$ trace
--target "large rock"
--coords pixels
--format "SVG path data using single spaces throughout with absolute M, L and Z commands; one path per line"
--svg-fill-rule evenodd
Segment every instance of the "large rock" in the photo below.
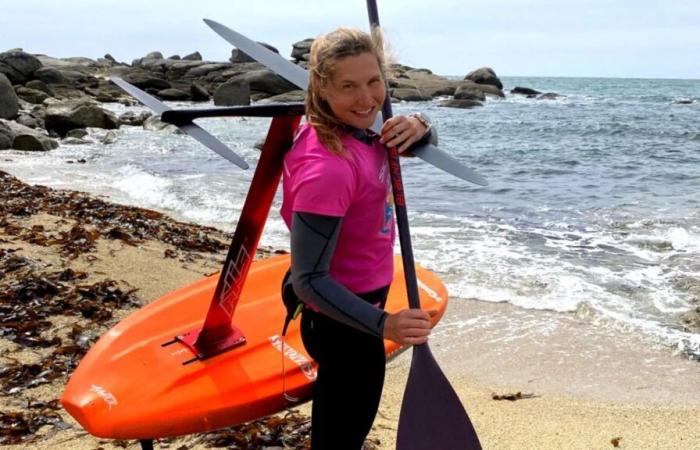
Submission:
M 114 129 L 119 128 L 120 124 L 118 119 L 114 113 L 103 109 L 93 101 L 88 100 L 58 102 L 48 106 L 45 117 L 45 125 L 48 131 L 54 131 L 61 136 L 65 136 L 70 129 L 92 127 L 108 129 Z
M 58 142 L 50 138 L 41 132 L 17 123 L 9 121 L 0 120 L 0 127 L 5 130 L 9 129 L 12 142 L 12 148 L 19 150 L 36 151 L 47 151 L 58 147 Z M 0 130 L 0 133 L 5 134 L 5 132 Z
M 53 67 L 44 67 L 37 70 L 34 74 L 35 79 L 39 80 L 48 85 L 55 84 L 69 84 L 68 78 L 59 70 Z
M 19 110 L 19 100 L 15 92 L 11 83 L 4 74 L 0 73 L 0 119 L 8 119 L 16 116 Z
M 300 102 L 304 102 L 305 98 L 305 91 L 301 90 L 296 90 L 266 98 L 264 102 L 271 103 L 285 103 Z
M 479 87 L 476 83 L 469 81 L 465 81 L 457 88 L 454 94 L 454 99 L 465 100 L 470 100 L 485 101 L 485 94 Z
M 429 95 L 425 95 L 420 92 L 417 88 L 397 88 L 390 91 L 391 97 L 401 101 L 427 101 L 433 98 Z
M 128 111 L 119 116 L 119 120 L 122 125 L 137 126 L 142 126 L 146 119 L 147 119 L 153 115 L 150 111 L 145 111 L 138 113 L 138 114 L 132 111 Z
M 182 60 L 169 66 L 168 71 L 166 75 L 168 79 L 173 80 L 178 80 L 185 77 L 185 74 L 191 69 L 205 65 L 206 63 L 202 61 Z
M 497 76 L 494 70 L 488 67 L 483 67 L 469 73 L 469 74 L 465 76 L 464 80 L 469 80 L 474 82 L 478 84 L 483 84 L 496 86 L 499 90 L 503 88 L 503 84 Z
M 438 104 L 438 106 L 455 108 L 466 109 L 475 107 L 479 106 L 483 106 L 483 104 L 477 100 L 467 99 L 449 99 Z
M 49 88 L 47 84 L 39 80 L 32 80 L 28 82 L 27 82 L 25 86 L 26 87 L 32 89 L 38 90 L 44 92 L 50 96 L 52 97 L 56 94 Z
M 529 98 L 533 98 L 540 94 L 541 94 L 541 92 L 531 88 L 517 86 L 510 90 L 511 95 L 512 94 L 520 95 L 524 95 Z
M 190 86 L 190 93 L 192 101 L 199 102 L 207 101 L 210 99 L 210 95 L 208 91 L 204 87 L 197 83 L 192 83 Z
M 197 51 L 194 52 L 183 57 L 182 56 L 182 60 L 191 61 L 202 61 L 202 55 Z
M 42 63 L 33 55 L 20 51 L 11 51 L 0 53 L 0 73 L 4 73 L 13 84 L 23 84 L 32 78 L 34 72 L 42 67 Z
M 0 150 L 12 149 L 12 140 L 6 135 L 2 133 L 2 130 L 0 130 Z
M 21 86 L 14 90 L 18 97 L 30 103 L 35 104 L 41 104 L 50 97 L 47 93 L 42 91 Z
M 433 74 L 429 71 L 425 69 L 414 69 L 403 66 L 396 65 L 392 67 L 394 75 L 390 82 L 395 88 L 413 89 L 417 89 L 422 96 L 431 98 L 440 96 L 453 95 L 459 83 L 459 81 L 449 80 Z
M 233 78 L 229 81 L 246 81 L 250 87 L 250 90 L 262 93 L 268 94 L 268 96 L 276 95 L 299 89 L 296 86 L 267 69 L 260 70 L 255 70 L 241 74 Z
M 12 132 L 8 126 L 0 120 L 0 150 L 10 149 L 12 146 L 12 141 L 14 136 Z
M 43 120 L 32 116 L 31 114 L 20 113 L 18 117 L 14 120 L 18 123 L 31 128 L 44 128 L 44 124 Z
M 124 76 L 124 80 L 142 89 L 147 89 L 162 90 L 171 88 L 171 84 L 167 81 L 161 78 L 158 78 L 147 72 L 143 71 L 136 71 Z
M 230 62 L 234 63 L 255 62 L 255 60 L 242 51 L 236 48 L 234 48 L 231 53 L 231 57 L 229 59 Z M 279 54 L 279 52 L 276 48 L 269 44 L 262 42 L 257 42 L 261 45 L 274 52 Z
M 187 78 L 199 78 L 207 76 L 210 72 L 214 72 L 226 70 L 231 68 L 231 64 L 227 63 L 206 63 L 192 68 L 187 71 L 184 76 Z
M 233 80 L 219 86 L 214 93 L 214 104 L 217 106 L 228 106 L 249 105 L 251 101 L 251 90 L 249 84 L 242 80 Z
M 175 101 L 180 101 L 189 100 L 191 96 L 187 93 L 179 89 L 171 88 L 170 89 L 166 89 L 158 91 L 157 96 L 164 100 Z
M 298 61 L 302 60 L 307 61 L 309 56 L 307 56 L 310 52 L 310 48 L 314 40 L 313 38 L 308 38 L 301 41 L 299 41 L 293 44 L 293 49 L 291 55 L 292 58 Z

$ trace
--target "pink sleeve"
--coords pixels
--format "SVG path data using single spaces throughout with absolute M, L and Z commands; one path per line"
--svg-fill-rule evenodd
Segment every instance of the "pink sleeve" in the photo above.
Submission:
M 336 217 L 343 217 L 351 204 L 355 188 L 355 176 L 349 165 L 339 157 L 330 154 L 326 157 L 316 154 L 311 154 L 299 161 L 292 177 L 292 189 L 294 201 L 292 207 L 293 212 L 306 212 Z

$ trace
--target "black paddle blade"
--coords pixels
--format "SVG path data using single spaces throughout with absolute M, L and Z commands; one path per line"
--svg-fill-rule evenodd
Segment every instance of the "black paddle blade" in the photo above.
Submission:
M 396 450 L 478 450 L 482 448 L 472 424 L 460 400 L 435 360 L 427 344 L 414 346 L 412 361 L 399 419 Z

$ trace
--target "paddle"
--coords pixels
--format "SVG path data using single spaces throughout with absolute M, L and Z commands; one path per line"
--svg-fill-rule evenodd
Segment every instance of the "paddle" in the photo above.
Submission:
M 427 344 L 413 346 L 413 356 L 400 414 L 397 438 L 397 450 L 448 450 L 481 449 L 479 439 L 459 398 L 438 365 Z M 420 303 L 400 166 L 398 151 L 396 147 L 388 148 L 390 170 L 397 221 L 409 306 L 420 309 Z M 371 30 L 380 27 L 376 0 L 366 0 Z M 385 121 L 393 116 L 389 88 L 387 81 L 387 91 L 382 110 L 382 114 Z

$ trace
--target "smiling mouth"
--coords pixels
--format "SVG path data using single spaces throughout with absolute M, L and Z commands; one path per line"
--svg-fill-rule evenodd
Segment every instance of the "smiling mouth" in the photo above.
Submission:
M 356 110 L 352 112 L 354 113 L 361 116 L 367 116 L 371 114 L 375 109 L 375 107 L 371 107 L 365 110 Z

